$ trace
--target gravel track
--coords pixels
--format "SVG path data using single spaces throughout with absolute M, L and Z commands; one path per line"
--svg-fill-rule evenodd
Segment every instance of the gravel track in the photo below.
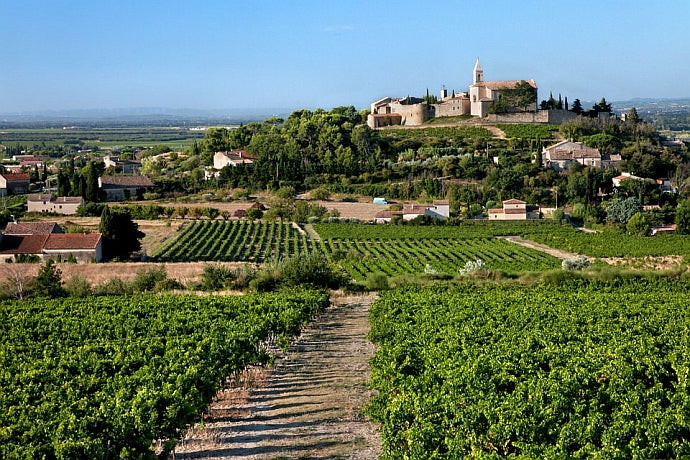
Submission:
M 369 359 L 373 356 L 374 346 L 365 338 L 369 330 L 368 312 L 373 296 L 350 296 L 334 300 L 331 305 L 300 337 L 272 369 L 255 368 L 245 372 L 239 384 L 220 393 L 210 409 L 204 424 L 191 430 L 178 446 L 173 459 L 286 459 L 299 458 L 322 459 L 377 459 L 380 454 L 380 440 L 373 426 L 362 413 L 362 409 L 372 394 L 368 387 Z

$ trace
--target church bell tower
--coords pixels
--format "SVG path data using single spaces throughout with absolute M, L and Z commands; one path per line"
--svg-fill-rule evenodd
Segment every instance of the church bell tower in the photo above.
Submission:
M 473 74 L 473 84 L 476 84 L 484 81 L 483 74 L 483 70 L 480 63 L 479 58 L 478 58 L 475 65 Z

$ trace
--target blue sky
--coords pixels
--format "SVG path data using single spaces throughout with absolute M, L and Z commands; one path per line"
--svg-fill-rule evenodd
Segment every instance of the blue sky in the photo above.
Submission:
M 438 94 L 442 85 L 460 92 L 468 88 L 477 56 L 482 62 L 486 80 L 536 79 L 540 100 L 561 93 L 571 100 L 623 100 L 639 97 L 690 97 L 690 0 L 637 1 L 633 0 L 561 1 L 497 0 L 475 1 L 374 1 L 346 0 L 220 1 L 74 0 L 70 1 L 0 0 L 0 113 L 49 110 L 154 107 L 208 109 L 275 108 L 296 109 L 353 105 L 359 109 L 384 96 Z

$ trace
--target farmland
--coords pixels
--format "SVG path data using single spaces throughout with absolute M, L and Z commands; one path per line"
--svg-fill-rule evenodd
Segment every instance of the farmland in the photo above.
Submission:
M 85 149 L 109 148 L 114 146 L 125 147 L 146 147 L 159 144 L 170 144 L 171 146 L 182 147 L 190 145 L 194 139 L 201 140 L 206 132 L 202 130 L 192 130 L 188 128 L 162 127 L 147 127 L 129 128 L 88 128 L 66 129 L 55 128 L 35 129 L 23 129 L 13 128 L 0 130 L 0 144 L 7 146 L 21 145 L 27 147 L 52 147 L 61 146 Z
M 369 413 L 381 426 L 385 458 L 456 458 L 515 455 L 521 458 L 679 458 L 690 454 L 687 382 L 689 365 L 687 334 L 690 321 L 686 298 L 687 281 L 633 279 L 606 283 L 579 281 L 564 282 L 557 287 L 539 284 L 532 287 L 499 285 L 411 288 L 387 292 L 372 306 L 370 339 L 380 347 L 372 363 L 372 385 L 379 393 L 369 406 Z
M 561 265 L 559 260 L 543 253 L 494 238 L 450 239 L 356 239 L 321 239 L 321 249 L 329 260 L 339 263 L 352 279 L 363 281 L 372 273 L 382 273 L 388 276 L 396 276 L 406 274 L 439 273 L 455 274 L 468 262 L 482 259 L 490 269 L 514 273 L 531 270 L 537 271 L 556 268 Z
M 544 270 L 558 267 L 560 262 L 556 259 L 540 252 L 470 231 L 465 238 L 461 227 L 394 227 L 351 224 L 319 224 L 313 226 L 320 238 L 319 244 L 291 225 L 277 222 L 252 221 L 218 221 L 198 220 L 183 226 L 177 234 L 151 253 L 151 259 L 160 262 L 199 261 L 240 261 L 262 263 L 271 259 L 280 259 L 302 252 L 321 251 L 329 261 L 339 264 L 354 280 L 365 280 L 370 273 L 380 272 L 390 276 L 423 273 L 428 265 L 438 272 L 455 274 L 467 261 L 483 259 L 490 268 L 514 273 L 527 270 Z
M 198 419 L 226 378 L 252 364 L 265 363 L 271 358 L 262 345 L 279 337 L 296 336 L 303 324 L 328 305 L 328 294 L 319 290 L 286 295 L 270 294 L 219 297 L 171 296 L 106 297 L 75 298 L 2 303 L 0 315 L 0 458 L 152 458 L 152 439 L 175 440 L 183 429 Z
M 261 263 L 271 259 L 281 259 L 302 252 L 311 252 L 312 243 L 305 233 L 299 231 L 290 224 L 272 221 L 268 222 L 262 221 L 219 221 L 197 220 L 183 226 L 176 236 L 163 244 L 151 254 L 152 259 L 159 262 L 196 261 L 241 261 Z

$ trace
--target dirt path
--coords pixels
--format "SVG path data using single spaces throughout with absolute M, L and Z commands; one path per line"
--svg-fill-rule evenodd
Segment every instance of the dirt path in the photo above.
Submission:
M 569 252 L 557 249 L 555 249 L 545 245 L 528 240 L 526 240 L 518 236 L 501 236 L 501 238 L 513 243 L 526 247 L 540 251 L 562 260 L 575 258 L 581 256 L 578 254 Z
M 202 429 L 191 430 L 175 451 L 175 459 L 289 459 L 293 458 L 344 459 L 376 459 L 380 454 L 380 440 L 373 427 L 360 412 L 372 394 L 368 386 L 368 361 L 373 354 L 374 347 L 366 338 L 369 329 L 367 312 L 374 298 L 357 296 L 339 299 L 311 326 L 302 335 L 271 371 L 256 369 L 245 374 L 244 385 L 221 392 L 218 399 L 212 406 Z
M 305 229 L 306 231 L 315 242 L 319 242 L 320 240 L 320 235 L 316 232 L 311 224 L 305 224 Z

